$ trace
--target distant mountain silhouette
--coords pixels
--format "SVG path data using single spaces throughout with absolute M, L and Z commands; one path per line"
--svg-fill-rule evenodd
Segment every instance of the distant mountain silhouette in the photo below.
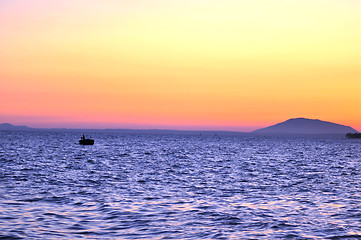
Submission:
M 279 123 L 268 127 L 256 130 L 252 133 L 263 134 L 340 134 L 353 133 L 357 133 L 357 131 L 351 127 L 329 122 L 323 121 L 317 119 L 297 118 L 293 118 L 283 122 Z
M 0 124 L 0 130 L 29 130 L 32 129 L 26 126 L 15 126 L 11 124 L 7 123 L 2 123 L 4 124 Z
M 215 136 L 245 136 L 250 134 L 245 132 L 227 131 L 222 131 L 192 130 L 180 130 L 158 129 L 84 129 L 78 128 L 80 129 L 66 128 L 33 128 L 25 126 L 15 126 L 11 124 L 7 123 L 2 123 L 4 124 L 0 124 L 0 130 L 15 130 L 24 131 L 28 130 L 35 131 L 54 131 L 77 132 L 82 132 L 80 133 L 89 132 L 106 132 L 113 133 L 136 134 L 145 134 L 168 135 L 174 135 L 172 134 L 181 135 L 203 135 L 208 136 L 206 135 Z

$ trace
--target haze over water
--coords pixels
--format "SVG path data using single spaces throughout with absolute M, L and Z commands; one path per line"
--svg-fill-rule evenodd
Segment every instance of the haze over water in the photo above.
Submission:
M 118 133 L 87 133 L 96 140 L 94 146 L 81 146 L 76 143 L 82 134 L 73 132 L 0 131 L 0 238 L 9 239 L 221 239 L 352 239 L 361 238 L 361 195 L 361 141 L 342 138 L 297 138 L 234 136 L 122 134 Z

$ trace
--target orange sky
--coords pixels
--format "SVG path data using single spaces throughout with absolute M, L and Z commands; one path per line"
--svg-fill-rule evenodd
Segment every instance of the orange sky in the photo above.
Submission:
M 36 0 L 2 0 L 0 7 L 0 121 L 37 127 L 108 128 L 136 128 L 207 129 L 247 131 L 277 123 L 295 117 L 315 118 L 351 126 L 361 132 L 361 61 L 360 0 L 185 0 L 122 0 L 78 0 L 58 1 Z

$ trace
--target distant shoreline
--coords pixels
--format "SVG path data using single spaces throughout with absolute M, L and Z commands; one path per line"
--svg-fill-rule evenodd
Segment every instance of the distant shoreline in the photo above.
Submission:
M 134 134 L 157 135 L 175 135 L 192 136 L 218 136 L 241 137 L 280 137 L 287 137 L 291 138 L 295 137 L 316 138 L 346 138 L 345 134 L 336 133 L 324 134 L 273 134 L 263 134 L 251 132 L 222 131 L 214 131 L 182 130 L 174 130 L 152 129 L 78 129 L 56 128 L 29 128 L 25 129 L 0 129 L 0 132 L 60 132 L 77 133 L 81 134 L 86 133 L 93 133 L 126 134 Z
M 8 130 L 12 131 L 48 131 L 83 132 L 96 132 L 119 133 L 148 134 L 166 134 L 189 135 L 217 135 L 240 136 L 318 136 L 327 136 L 346 137 L 346 133 L 360 133 L 351 127 L 330 122 L 318 120 L 319 119 L 296 118 L 292 118 L 278 124 L 248 132 L 213 130 L 183 130 L 161 129 L 105 129 L 75 128 L 77 129 L 69 128 L 33 128 L 25 126 L 17 126 L 7 123 L 0 124 L 0 131 L 4 131 Z

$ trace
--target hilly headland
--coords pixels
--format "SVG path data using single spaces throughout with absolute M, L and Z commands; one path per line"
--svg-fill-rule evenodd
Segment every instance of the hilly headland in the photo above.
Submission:
M 62 131 L 96 131 L 129 133 L 162 134 L 185 134 L 228 135 L 345 135 L 348 133 L 360 133 L 352 127 L 316 119 L 300 118 L 292 118 L 282 122 L 250 132 L 224 131 L 205 131 L 183 130 L 146 129 L 77 129 L 55 128 L 33 128 L 25 126 L 17 126 L 7 123 L 0 124 L 0 130 L 15 130 L 24 131 L 39 130 Z
M 252 133 L 257 134 L 263 134 L 267 135 L 269 134 L 274 135 L 272 134 L 283 135 L 316 135 L 323 134 L 321 135 L 328 134 L 340 134 L 344 135 L 348 133 L 358 133 L 358 131 L 349 126 L 334 123 L 320 120 L 316 119 L 298 118 L 292 118 L 283 122 L 264 128 L 259 129 L 252 132 Z

